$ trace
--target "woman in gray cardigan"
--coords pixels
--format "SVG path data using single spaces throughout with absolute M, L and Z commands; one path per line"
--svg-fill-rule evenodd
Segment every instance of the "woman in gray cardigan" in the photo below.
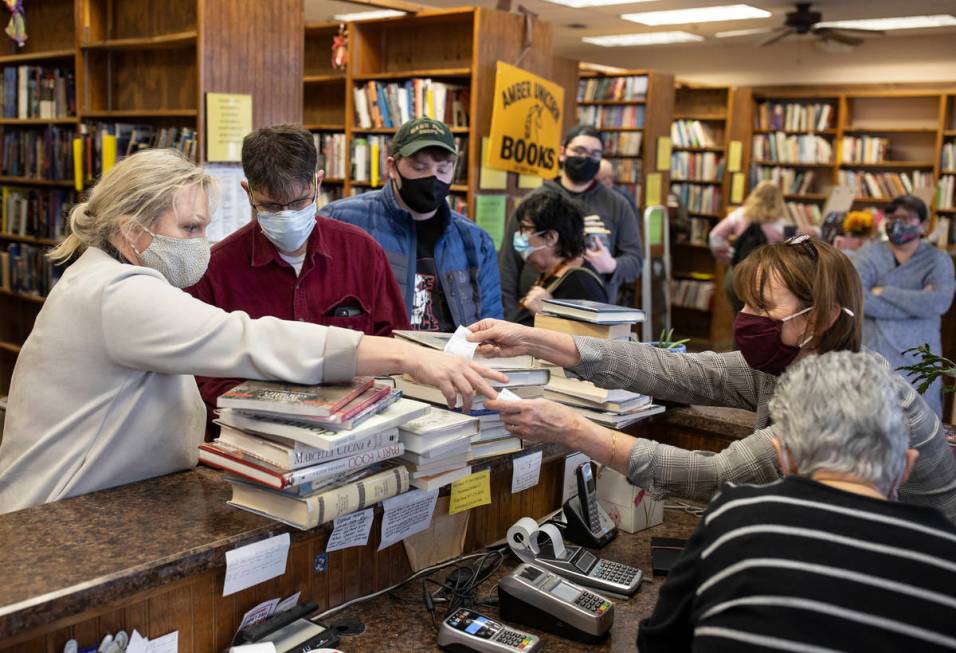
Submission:
M 779 375 L 793 362 L 811 354 L 843 350 L 860 351 L 862 291 L 858 275 L 846 256 L 828 244 L 802 236 L 783 243 L 768 245 L 752 253 L 738 267 L 734 286 L 746 305 L 735 321 L 735 335 L 740 351 L 722 353 L 676 354 L 643 344 L 583 338 L 491 320 L 474 324 L 472 340 L 483 342 L 480 354 L 505 356 L 531 354 L 571 370 L 601 387 L 622 388 L 670 401 L 741 408 L 756 411 L 755 432 L 715 455 L 693 452 L 604 428 L 551 401 L 486 402 L 487 407 L 500 411 L 509 430 L 517 436 L 533 440 L 558 441 L 626 474 L 631 482 L 658 497 L 670 494 L 707 501 L 723 482 L 764 483 L 780 478 L 771 439 L 776 428 L 769 421 L 768 408 Z M 921 397 L 897 374 L 892 377 L 905 386 L 904 409 L 910 431 L 910 445 L 920 453 L 910 479 L 899 491 L 900 500 L 936 507 L 956 522 L 956 463 L 945 441 L 940 420 Z

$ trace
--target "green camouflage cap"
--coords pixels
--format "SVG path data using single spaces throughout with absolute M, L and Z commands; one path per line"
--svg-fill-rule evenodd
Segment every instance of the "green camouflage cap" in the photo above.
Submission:
M 405 122 L 399 129 L 393 138 L 391 144 L 393 154 L 398 154 L 404 157 L 410 156 L 427 147 L 439 147 L 457 155 L 454 137 L 449 127 L 440 121 L 428 118 L 417 118 Z

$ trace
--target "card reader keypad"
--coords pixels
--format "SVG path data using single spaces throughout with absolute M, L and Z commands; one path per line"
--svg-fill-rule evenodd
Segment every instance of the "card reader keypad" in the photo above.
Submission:
M 608 581 L 626 586 L 629 586 L 640 572 L 638 569 L 616 562 L 604 559 L 602 558 L 590 575 L 595 578 Z
M 576 599 L 574 603 L 579 606 L 590 612 L 601 614 L 609 608 L 610 604 L 605 598 L 588 592 L 582 592 L 580 596 Z
M 533 641 L 524 633 L 508 630 L 503 630 L 494 640 L 495 642 L 521 650 L 525 648 Z

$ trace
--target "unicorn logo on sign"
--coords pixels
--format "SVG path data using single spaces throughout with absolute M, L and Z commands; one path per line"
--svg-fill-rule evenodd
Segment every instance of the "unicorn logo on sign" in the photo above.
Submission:
M 537 140 L 539 131 L 543 128 L 542 116 L 543 112 L 543 108 L 539 103 L 530 109 L 526 118 L 524 125 L 524 138 Z

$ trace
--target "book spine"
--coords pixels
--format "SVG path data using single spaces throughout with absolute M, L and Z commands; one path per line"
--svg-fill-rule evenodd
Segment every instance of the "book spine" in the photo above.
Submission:
M 370 477 L 320 495 L 314 499 L 317 519 L 315 526 L 326 523 L 342 515 L 363 509 L 378 502 L 405 492 L 409 487 L 408 470 L 403 466 L 398 466 Z
M 352 442 L 344 443 L 332 450 L 324 450 L 308 446 L 297 442 L 294 450 L 290 452 L 290 461 L 293 467 L 301 467 L 307 465 L 312 465 L 345 457 L 353 456 L 366 451 L 386 448 L 395 444 L 398 438 L 397 429 L 391 429 L 365 439 L 357 439 Z
M 287 475 L 288 485 L 298 485 L 342 473 L 352 472 L 376 463 L 401 455 L 404 451 L 404 444 L 397 443 L 392 445 L 378 449 L 362 452 L 337 460 L 332 461 L 304 469 L 295 471 Z

